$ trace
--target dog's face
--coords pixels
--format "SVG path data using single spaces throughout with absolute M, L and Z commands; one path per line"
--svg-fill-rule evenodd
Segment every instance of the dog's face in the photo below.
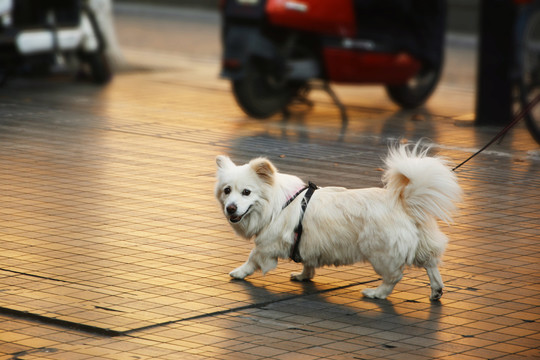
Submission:
M 268 186 L 272 185 L 274 180 L 275 168 L 269 161 L 263 158 L 254 159 L 248 164 L 237 166 L 226 156 L 220 156 L 216 157 L 216 161 L 218 169 L 215 194 L 222 206 L 223 212 L 233 226 L 240 225 L 244 228 L 248 228 L 249 218 L 263 212 L 264 203 L 268 201 Z

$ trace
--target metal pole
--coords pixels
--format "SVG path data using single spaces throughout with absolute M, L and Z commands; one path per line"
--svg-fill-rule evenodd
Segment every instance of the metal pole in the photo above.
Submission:
M 513 82 L 511 74 L 513 64 L 514 48 L 514 31 L 516 8 L 511 0 L 481 0 L 480 7 L 479 48 L 476 106 L 476 116 L 475 125 L 481 126 L 486 125 L 506 125 L 512 117 L 512 90 Z

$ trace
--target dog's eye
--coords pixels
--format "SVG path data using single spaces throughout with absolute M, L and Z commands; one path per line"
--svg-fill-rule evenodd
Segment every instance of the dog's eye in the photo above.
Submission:
M 247 189 L 245 189 L 242 191 L 242 195 L 245 196 L 249 196 L 251 193 L 251 191 Z
M 222 191 L 227 195 L 231 193 L 231 189 L 230 187 L 227 187 Z

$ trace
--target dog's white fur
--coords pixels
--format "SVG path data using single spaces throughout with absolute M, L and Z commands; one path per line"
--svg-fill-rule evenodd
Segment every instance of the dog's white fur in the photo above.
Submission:
M 401 145 L 391 149 L 385 161 L 386 169 L 383 175 L 384 187 L 350 190 L 339 187 L 324 187 L 315 191 L 307 208 L 302 222 L 304 231 L 299 249 L 303 264 L 303 272 L 292 275 L 292 279 L 300 281 L 312 279 L 317 267 L 332 265 L 346 265 L 368 260 L 383 281 L 379 288 L 363 290 L 364 296 L 385 299 L 400 280 L 406 266 L 424 267 L 430 280 L 431 290 L 430 300 L 437 300 L 442 296 L 443 282 L 437 267 L 447 242 L 447 237 L 440 231 L 436 219 L 451 222 L 451 214 L 456 208 L 455 203 L 462 195 L 455 175 L 448 167 L 445 161 L 437 157 L 428 157 L 426 148 Z M 271 162 L 264 158 L 257 158 L 242 166 L 236 166 L 228 157 L 221 155 L 216 160 L 218 168 L 215 194 L 234 230 L 244 238 L 254 239 L 255 246 L 245 263 L 230 273 L 233 278 L 242 279 L 260 269 L 264 274 L 277 266 L 278 258 L 288 259 L 294 240 L 294 230 L 301 216 L 301 200 L 303 193 L 284 209 L 284 205 L 305 183 L 296 176 L 279 173 Z

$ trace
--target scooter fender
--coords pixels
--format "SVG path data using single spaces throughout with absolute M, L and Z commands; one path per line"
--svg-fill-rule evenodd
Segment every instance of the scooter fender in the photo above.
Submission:
M 245 76 L 246 66 L 251 57 L 258 57 L 278 62 L 280 58 L 278 49 L 272 42 L 262 35 L 260 31 L 257 27 L 236 25 L 227 27 L 223 41 L 224 47 L 222 63 L 222 70 L 220 76 L 234 80 Z

